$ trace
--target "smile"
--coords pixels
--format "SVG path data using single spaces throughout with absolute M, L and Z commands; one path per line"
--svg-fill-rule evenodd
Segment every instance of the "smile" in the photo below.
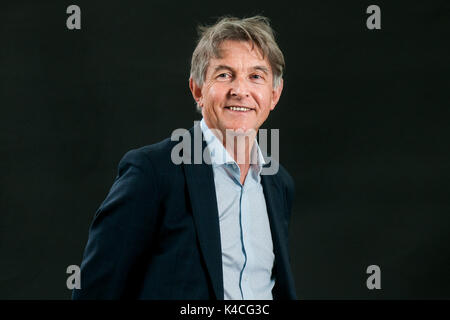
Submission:
M 253 109 L 245 107 L 235 106 L 229 106 L 224 108 L 234 111 L 246 112 L 254 110 Z

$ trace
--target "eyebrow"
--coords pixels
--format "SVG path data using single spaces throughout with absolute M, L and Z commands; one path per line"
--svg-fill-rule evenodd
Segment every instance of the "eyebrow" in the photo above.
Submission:
M 215 67 L 214 72 L 214 73 L 220 70 L 224 70 L 222 69 L 228 70 L 232 72 L 236 72 L 235 71 L 232 67 L 225 65 L 219 65 Z M 267 67 L 263 66 L 255 66 L 250 68 L 253 70 L 259 70 L 265 73 L 265 74 L 269 74 L 269 70 Z
M 251 69 L 258 70 L 259 70 L 265 73 L 265 74 L 269 74 L 269 69 L 267 67 L 263 66 L 255 66 Z
M 214 72 L 214 73 L 220 70 L 224 69 L 234 72 L 234 69 L 228 66 L 224 65 L 219 65 L 215 67 Z

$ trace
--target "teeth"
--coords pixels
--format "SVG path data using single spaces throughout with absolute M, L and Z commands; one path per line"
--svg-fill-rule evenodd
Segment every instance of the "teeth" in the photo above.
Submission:
M 246 111 L 250 110 L 249 108 L 241 107 L 230 107 L 231 110 L 236 111 Z

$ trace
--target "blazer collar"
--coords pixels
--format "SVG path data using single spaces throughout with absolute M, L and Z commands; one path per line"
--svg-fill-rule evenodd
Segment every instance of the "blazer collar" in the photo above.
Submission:
M 191 160 L 191 164 L 183 164 L 189 196 L 191 202 L 194 222 L 202 255 L 204 259 L 212 285 L 217 300 L 224 300 L 223 277 L 220 233 L 220 229 L 213 172 L 212 166 L 207 164 L 203 161 L 199 164 L 194 164 L 194 150 L 195 144 L 194 139 L 198 138 L 202 139 L 202 152 L 206 146 L 206 142 L 202 138 L 202 131 L 198 124 L 189 130 L 191 138 L 191 153 L 189 157 Z
M 274 299 L 296 299 L 295 286 L 291 269 L 289 255 L 288 231 L 287 208 L 285 204 L 286 198 L 285 191 L 280 182 L 280 177 L 276 174 L 274 175 L 262 175 L 261 183 L 263 187 L 263 192 L 265 197 L 268 215 L 271 228 L 272 239 L 274 248 L 275 262 L 274 270 L 276 277 L 275 286 L 273 290 Z M 268 167 L 270 164 L 266 164 Z

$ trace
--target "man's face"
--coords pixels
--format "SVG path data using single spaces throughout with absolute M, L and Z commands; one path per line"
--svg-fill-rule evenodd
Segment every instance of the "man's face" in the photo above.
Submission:
M 198 87 L 192 79 L 190 79 L 190 87 L 194 97 L 202 109 L 202 114 L 208 127 L 219 129 L 224 135 L 227 129 L 235 130 L 240 129 L 246 131 L 250 129 L 257 131 L 267 118 L 271 110 L 273 110 L 279 99 L 283 87 L 282 82 L 274 90 L 272 70 L 267 57 L 263 59 L 262 54 L 256 45 L 252 50 L 252 44 L 248 42 L 227 40 L 220 45 L 221 58 L 214 58 L 209 61 L 204 83 L 202 87 Z

